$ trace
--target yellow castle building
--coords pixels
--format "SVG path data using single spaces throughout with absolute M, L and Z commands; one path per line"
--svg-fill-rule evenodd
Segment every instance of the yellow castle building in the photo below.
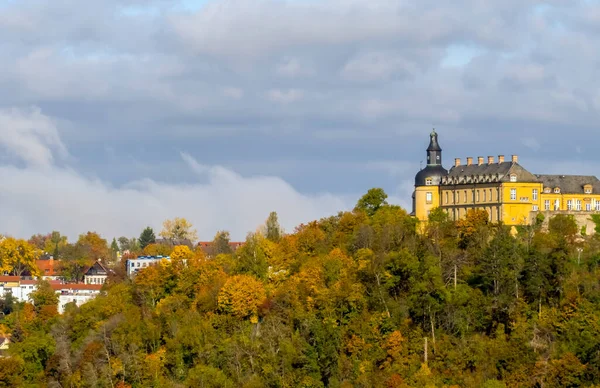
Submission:
M 439 207 L 445 210 L 453 220 L 461 219 L 469 209 L 481 209 L 487 211 L 490 222 L 502 222 L 507 225 L 526 225 L 531 223 L 540 212 L 547 217 L 560 213 L 579 215 L 587 215 L 600 211 L 600 180 L 594 176 L 564 175 L 537 175 L 530 172 L 520 165 L 516 154 L 508 160 L 500 154 L 496 161 L 493 156 L 473 158 L 468 156 L 464 165 L 458 157 L 449 171 L 442 166 L 442 150 L 438 141 L 438 134 L 433 130 L 427 150 L 427 166 L 419 171 L 415 177 L 415 190 L 413 194 L 413 214 L 419 221 L 426 221 L 432 209 Z

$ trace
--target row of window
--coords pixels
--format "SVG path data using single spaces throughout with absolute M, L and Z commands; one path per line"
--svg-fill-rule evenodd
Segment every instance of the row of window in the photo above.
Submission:
M 493 189 L 488 189 L 464 190 L 463 195 L 464 200 L 463 203 L 469 202 L 469 190 L 471 193 L 471 198 L 473 203 L 483 202 L 494 201 L 493 194 Z M 450 204 L 450 200 L 452 199 L 452 203 L 455 204 L 460 203 L 461 196 L 459 191 L 452 191 L 452 198 L 450 196 L 450 192 L 445 190 L 444 203 L 446 204 Z M 496 192 L 496 202 L 499 197 L 499 190 L 497 187 Z

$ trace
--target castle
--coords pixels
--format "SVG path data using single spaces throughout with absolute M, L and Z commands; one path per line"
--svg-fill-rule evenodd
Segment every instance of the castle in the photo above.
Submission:
M 478 157 L 476 161 L 471 157 L 466 158 L 466 164 L 461 164 L 461 159 L 457 158 L 449 171 L 442 166 L 442 150 L 438 141 L 438 134 L 433 130 L 427 150 L 427 166 L 419 171 L 415 177 L 415 190 L 413 194 L 413 214 L 419 221 L 426 221 L 432 209 L 439 207 L 445 210 L 452 220 L 459 220 L 469 209 L 481 209 L 487 211 L 490 222 L 501 222 L 507 225 L 524 225 L 531 224 L 537 214 L 541 213 L 548 217 L 558 213 L 573 214 L 580 220 L 589 220 L 589 215 L 595 212 L 600 212 L 600 181 L 594 176 L 564 175 L 539 175 L 533 174 L 520 165 L 515 154 L 507 161 L 502 154 L 495 161 L 493 156 Z

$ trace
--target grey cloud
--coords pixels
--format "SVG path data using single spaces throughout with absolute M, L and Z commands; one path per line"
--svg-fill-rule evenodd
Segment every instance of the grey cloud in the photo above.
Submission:
M 86 2 L 25 0 L 4 5 L 0 13 L 0 109 L 5 112 L 36 105 L 54 127 L 58 138 L 73 159 L 58 157 L 58 140 L 29 131 L 18 144 L 1 143 L 9 151 L 0 158 L 4 164 L 30 164 L 76 169 L 76 178 L 95 176 L 108 187 L 146 178 L 168 185 L 207 183 L 211 174 L 193 175 L 180 157 L 180 150 L 205 165 L 243 172 L 238 182 L 270 170 L 303 193 L 334 191 L 340 197 L 355 196 L 377 184 L 401 197 L 410 196 L 411 166 L 418 167 L 431 125 L 438 127 L 447 161 L 456 155 L 530 153 L 539 161 L 563 160 L 558 156 L 581 145 L 581 139 L 595 139 L 600 110 L 597 5 L 585 1 L 461 0 L 447 3 L 431 0 L 413 1 L 377 0 L 327 0 L 319 2 L 251 0 L 215 0 L 195 11 L 182 11 L 178 0 L 135 1 L 113 0 Z M 474 47 L 463 65 L 443 66 L 450 47 Z M 590 161 L 597 164 L 598 156 L 589 153 Z M 161 195 L 149 201 L 168 201 Z M 93 184 L 84 178 L 77 185 Z

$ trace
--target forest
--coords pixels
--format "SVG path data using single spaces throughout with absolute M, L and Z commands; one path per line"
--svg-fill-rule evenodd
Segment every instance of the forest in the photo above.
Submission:
M 30 240 L 30 245 L 46 246 L 65 262 L 65 270 L 76 280 L 86 259 L 111 256 L 115 270 L 104 287 L 104 294 L 81 306 L 69 306 L 61 316 L 56 313 L 57 296 L 43 281 L 29 303 L 17 303 L 9 298 L 0 299 L 0 334 L 10 335 L 11 344 L 7 354 L 0 358 L 0 387 L 384 387 L 600 387 L 600 234 L 586 234 L 569 215 L 558 215 L 529 226 L 513 228 L 489 222 L 485 211 L 470 210 L 464 219 L 454 222 L 441 209 L 432 210 L 427 223 L 420 224 L 402 208 L 387 203 L 387 195 L 380 189 L 372 189 L 359 199 L 354 209 L 298 226 L 287 234 L 279 226 L 276 213 L 271 213 L 264 225 L 248 235 L 244 245 L 232 252 L 226 231 L 217 233 L 212 254 L 183 245 L 155 244 L 152 230 L 145 229 L 140 238 L 109 243 L 94 233 L 83 234 L 74 245 L 56 235 L 45 241 Z M 131 281 L 125 275 L 125 259 L 142 254 L 169 254 L 172 259 L 144 269 Z M 117 258 L 125 244 L 127 253 Z

